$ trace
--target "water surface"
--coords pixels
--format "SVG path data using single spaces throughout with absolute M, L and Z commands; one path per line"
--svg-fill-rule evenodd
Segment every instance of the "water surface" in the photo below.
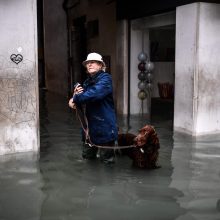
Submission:
M 204 220 L 220 220 L 220 138 L 216 136 L 194 140 L 187 135 L 173 134 L 172 127 L 172 119 L 163 115 L 152 115 L 151 122 L 155 127 L 159 137 L 161 146 L 159 159 L 160 169 L 152 170 L 143 170 L 132 168 L 130 159 L 122 156 L 117 156 L 115 164 L 111 166 L 102 164 L 98 161 L 86 161 L 81 158 L 81 148 L 80 125 L 74 112 L 68 108 L 67 98 L 46 92 L 41 94 L 40 116 L 41 120 L 40 134 L 41 138 L 41 148 L 39 154 L 28 153 L 9 155 L 0 157 L 0 220 L 105 220 Z M 129 132 L 134 133 L 145 124 L 149 122 L 146 116 L 130 116 L 129 125 Z M 128 130 L 127 119 L 118 116 L 119 127 L 124 131 Z

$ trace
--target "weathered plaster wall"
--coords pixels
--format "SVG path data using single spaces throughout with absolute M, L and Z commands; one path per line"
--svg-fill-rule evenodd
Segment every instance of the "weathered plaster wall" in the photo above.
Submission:
M 37 64 L 37 27 L 36 0 L 22 0 L 18 1 L 14 0 L 8 1 L 0 1 L 0 74 L 0 155 L 18 152 L 33 151 L 38 151 L 39 147 L 39 140 L 38 89 Z
M 219 91 L 220 85 L 220 37 L 220 4 L 199 3 L 199 12 L 200 20 L 198 29 L 199 33 L 198 40 L 198 86 L 198 99 L 197 116 L 197 120 L 195 126 L 195 133 L 198 134 L 216 133 L 220 133 L 220 95 Z
M 177 8 L 176 13 L 176 54 L 175 79 L 175 84 L 174 119 L 174 127 L 179 130 L 180 128 L 190 132 L 194 131 L 194 98 L 197 98 L 194 95 L 194 84 L 196 68 L 196 38 L 197 30 L 196 32 L 197 24 L 197 4 L 191 4 Z
M 220 33 L 220 4 L 198 3 L 177 7 L 176 34 L 176 47 L 175 88 L 174 124 L 174 129 L 177 131 L 181 131 L 189 133 L 195 136 L 216 133 L 220 133 L 220 104 L 219 106 L 220 100 L 219 90 L 220 82 L 220 64 L 219 60 L 220 48 L 220 38 L 218 37 Z

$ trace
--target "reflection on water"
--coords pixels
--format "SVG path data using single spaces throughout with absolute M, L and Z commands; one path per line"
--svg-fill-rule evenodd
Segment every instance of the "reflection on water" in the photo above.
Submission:
M 41 205 L 44 199 L 44 194 L 41 189 L 42 185 L 43 185 L 42 176 L 39 171 L 38 155 L 30 153 L 24 154 L 18 154 L 3 156 L 0 157 L 0 220 L 23 219 L 40 219 L 41 211 Z
M 74 113 L 67 107 L 67 99 L 46 92 L 46 97 L 42 93 L 40 110 L 41 118 L 41 149 L 39 155 L 34 155 L 29 153 L 0 157 L 0 220 L 14 219 L 29 220 L 58 220 L 62 219 L 69 220 L 101 220 L 105 219 L 128 220 L 163 220 L 220 219 L 220 166 L 219 162 L 220 152 L 220 140 L 215 139 L 194 141 L 189 137 L 175 134 L 173 138 L 172 122 L 169 118 L 153 116 L 151 122 L 155 127 L 159 137 L 161 145 L 159 163 L 163 167 L 150 171 L 131 168 L 131 162 L 127 157 L 117 156 L 116 164 L 107 166 L 97 161 L 82 161 L 81 154 L 80 125 Z M 148 119 L 135 116 L 130 118 L 130 132 L 135 133 Z M 118 117 L 119 126 L 123 131 L 127 130 L 126 118 Z
M 220 218 L 220 211 L 219 207 L 220 195 L 220 144 L 219 137 L 213 135 L 212 139 L 208 138 L 200 138 L 200 140 L 194 141 L 189 137 L 182 135 L 176 134 L 174 140 L 174 148 L 172 152 L 172 164 L 174 168 L 172 176 L 172 181 L 170 186 L 181 191 L 183 195 L 177 199 L 177 200 L 181 207 L 187 209 L 187 213 L 178 219 L 182 219 L 219 220 Z

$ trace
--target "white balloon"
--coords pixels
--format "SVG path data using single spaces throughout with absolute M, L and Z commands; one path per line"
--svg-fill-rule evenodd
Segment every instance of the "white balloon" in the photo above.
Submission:
M 154 64 L 153 63 L 149 61 L 149 63 L 148 61 L 145 65 L 146 69 L 146 71 L 150 72 L 153 71 L 154 67 Z
M 149 72 L 147 74 L 147 81 L 151 83 L 153 79 L 153 74 Z

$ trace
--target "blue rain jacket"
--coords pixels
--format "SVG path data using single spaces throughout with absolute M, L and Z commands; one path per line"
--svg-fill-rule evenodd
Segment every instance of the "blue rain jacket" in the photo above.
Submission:
M 97 144 L 102 144 L 106 143 L 110 141 L 116 141 L 118 136 L 118 132 L 113 97 L 112 78 L 110 74 L 101 71 L 92 76 L 88 77 L 83 84 L 84 92 L 80 94 L 75 95 L 73 98 L 74 103 L 77 105 L 81 105 L 86 104 L 86 116 L 88 121 L 89 133 L 92 143 Z

